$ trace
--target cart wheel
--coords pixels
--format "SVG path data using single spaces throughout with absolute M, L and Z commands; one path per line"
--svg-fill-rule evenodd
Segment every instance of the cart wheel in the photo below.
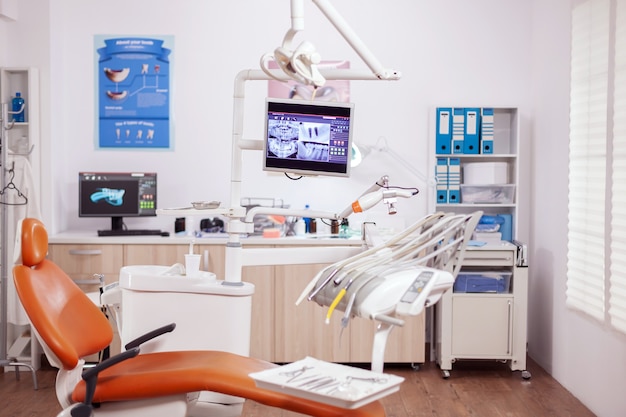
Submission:
M 420 367 L 421 366 L 417 363 L 411 363 L 411 368 L 415 371 L 419 371 Z
M 450 376 L 450 371 L 446 370 L 442 370 L 442 376 L 444 379 L 448 379 Z
M 531 379 L 531 373 L 529 371 L 523 370 L 525 371 L 522 371 L 521 375 L 524 380 L 528 380 Z

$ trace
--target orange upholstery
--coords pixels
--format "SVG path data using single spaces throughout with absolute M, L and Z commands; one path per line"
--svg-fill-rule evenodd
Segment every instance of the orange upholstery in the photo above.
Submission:
M 271 363 L 226 352 L 212 351 L 180 351 L 143 354 L 101 372 L 93 402 L 116 401 L 198 391 L 213 391 L 249 399 L 263 404 L 313 416 L 355 416 L 366 417 L 385 416 L 384 407 L 378 402 L 370 403 L 358 409 L 348 410 L 256 387 L 253 379 L 247 374 L 278 366 Z M 85 384 L 81 381 L 73 396 L 74 401 L 83 401 Z
M 30 218 L 22 219 L 21 231 L 22 253 L 22 263 L 27 266 L 33 266 L 38 264 L 46 258 L 48 247 L 48 237 L 46 229 L 41 222 L 36 219 Z
M 72 369 L 77 365 L 80 358 L 99 352 L 110 344 L 113 338 L 112 328 L 100 310 L 56 264 L 46 259 L 48 240 L 47 233 L 42 223 L 38 219 L 27 218 L 22 221 L 21 251 L 23 265 L 16 265 L 13 271 L 16 290 L 29 318 L 41 337 L 59 360 L 64 369 Z
M 253 400 L 263 404 L 313 416 L 344 416 L 377 417 L 386 415 L 382 404 L 376 401 L 354 410 L 349 410 L 295 397 L 290 395 L 258 388 L 248 374 L 278 366 L 271 363 L 226 352 L 214 351 L 181 351 L 142 354 L 117 364 L 99 374 L 93 402 L 101 403 L 151 398 L 198 391 L 213 391 Z M 17 292 L 32 323 L 47 346 L 60 360 L 63 368 L 72 369 L 77 366 L 79 358 L 98 352 L 108 345 L 112 338 L 112 331 L 108 322 L 99 309 L 56 264 L 43 258 L 47 252 L 47 234 L 42 223 L 34 219 L 26 219 L 22 226 L 22 257 L 25 264 L 14 267 L 14 279 Z M 72 396 L 73 401 L 83 401 L 85 397 L 85 382 L 80 380 Z

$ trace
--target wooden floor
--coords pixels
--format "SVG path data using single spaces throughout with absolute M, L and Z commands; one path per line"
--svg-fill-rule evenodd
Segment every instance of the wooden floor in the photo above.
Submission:
M 567 417 L 595 417 L 592 413 L 534 362 L 529 359 L 528 368 L 532 375 L 531 380 L 522 380 L 520 372 L 511 372 L 505 364 L 493 362 L 464 362 L 456 363 L 449 379 L 443 379 L 437 365 L 433 363 L 422 364 L 417 372 L 408 365 L 386 366 L 385 372 L 399 375 L 405 378 L 400 391 L 382 399 L 389 417 L 422 417 L 426 416 L 447 417 Z M 55 370 L 48 368 L 37 372 L 39 390 L 33 390 L 31 374 L 22 372 L 20 380 L 16 382 L 14 372 L 0 373 L 0 395 L 1 401 L 0 417 L 21 417 L 56 416 L 60 409 L 55 396 L 54 387 Z M 298 414 L 247 402 L 244 406 L 243 417 L 292 417 Z

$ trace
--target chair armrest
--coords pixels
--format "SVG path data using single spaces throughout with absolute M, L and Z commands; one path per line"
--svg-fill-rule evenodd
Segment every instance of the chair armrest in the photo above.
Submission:
M 138 355 L 140 349 L 136 347 L 120 353 L 103 361 L 95 366 L 84 371 L 81 375 L 86 384 L 86 390 L 85 399 L 83 403 L 75 407 L 71 411 L 71 417 L 91 417 L 92 409 L 92 402 L 97 383 L 98 375 L 100 372 L 123 361 L 134 357 Z
M 131 341 L 124 346 L 128 350 L 137 347 L 146 342 L 152 339 L 165 333 L 171 332 L 175 329 L 176 325 L 175 323 L 170 323 L 172 324 L 166 325 L 151 331 Z
M 120 362 L 134 357 L 138 355 L 140 350 L 139 345 L 157 337 L 165 333 L 172 332 L 176 326 L 175 322 L 170 324 L 163 326 L 147 333 L 133 340 L 125 345 L 125 351 L 118 354 L 105 360 L 93 367 L 86 370 L 82 373 L 82 378 L 86 384 L 85 399 L 83 403 L 76 406 L 71 410 L 71 417 L 91 417 L 92 413 L 92 403 L 97 383 L 98 375 L 100 372 Z

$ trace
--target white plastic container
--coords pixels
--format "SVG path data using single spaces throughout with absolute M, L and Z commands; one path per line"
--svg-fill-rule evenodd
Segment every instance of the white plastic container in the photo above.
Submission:
M 514 199 L 515 189 L 515 184 L 491 185 L 469 185 L 463 184 L 460 186 L 461 190 L 461 203 L 478 204 L 512 204 Z
M 467 185 L 507 184 L 509 182 L 508 173 L 508 162 L 473 162 L 463 164 L 463 183 Z

